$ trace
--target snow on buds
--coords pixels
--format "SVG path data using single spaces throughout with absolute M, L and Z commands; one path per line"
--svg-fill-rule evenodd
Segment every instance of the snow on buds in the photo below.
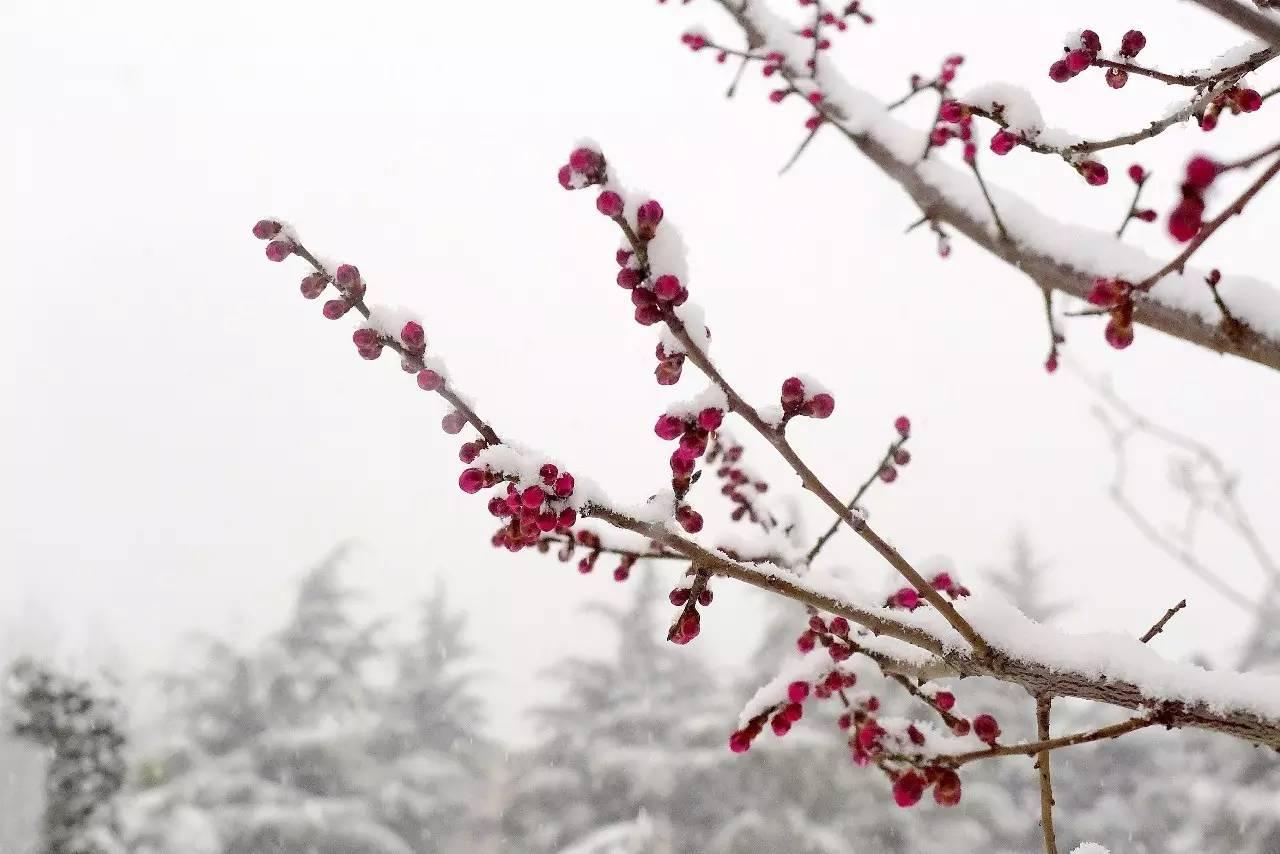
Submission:
M 783 415 L 783 424 L 792 417 L 805 416 L 824 420 L 833 413 L 835 405 L 834 398 L 830 393 L 820 390 L 812 379 L 806 381 L 794 376 L 784 380 L 781 386 L 780 399 Z

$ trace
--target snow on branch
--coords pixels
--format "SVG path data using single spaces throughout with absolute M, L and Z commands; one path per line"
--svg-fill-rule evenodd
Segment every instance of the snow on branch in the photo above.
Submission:
M 847 82 L 824 53 L 812 51 L 812 42 L 787 21 L 774 14 L 763 0 L 716 0 L 746 33 L 751 57 L 765 64 L 766 71 L 783 77 L 789 88 L 773 94 L 801 93 L 814 108 L 813 128 L 830 125 L 908 193 L 930 222 L 949 225 L 1007 263 L 1028 275 L 1038 286 L 1087 300 L 1097 280 L 1149 283 L 1145 291 L 1124 312 L 1122 321 L 1145 325 L 1219 353 L 1229 353 L 1280 370 L 1280 292 L 1270 284 L 1248 276 L 1220 275 L 1213 290 L 1204 285 L 1211 272 L 1185 267 L 1185 258 L 1165 263 L 1105 232 L 1055 220 L 1011 191 L 974 179 L 973 169 L 960 170 L 928 155 L 930 134 L 896 120 L 885 103 Z M 1235 86 L 1240 76 L 1277 56 L 1275 46 L 1251 53 L 1244 60 L 1203 79 L 1210 84 L 1186 106 L 1153 123 L 1144 131 L 1107 141 L 1085 142 L 1076 135 L 1046 127 L 1033 101 L 1016 87 L 990 85 L 976 91 L 977 113 L 1016 131 L 1000 154 L 1016 143 L 1062 156 L 1091 183 L 1106 183 L 1107 170 L 1087 153 L 1147 139 L 1191 115 L 1205 112 L 1225 95 L 1243 100 L 1229 104 L 1232 110 L 1257 108 L 1262 96 Z M 1108 336 L 1115 346 L 1127 346 L 1132 336 Z M 965 161 L 972 166 L 974 143 L 966 142 Z M 1088 51 L 1083 67 L 1093 64 L 1097 51 Z M 938 118 L 945 124 L 948 112 L 942 108 Z M 912 94 L 931 87 L 918 83 Z M 954 64 L 942 76 L 954 76 Z

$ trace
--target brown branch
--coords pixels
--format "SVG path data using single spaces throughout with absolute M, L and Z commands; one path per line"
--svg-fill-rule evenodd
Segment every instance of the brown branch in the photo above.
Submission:
M 1003 745 L 984 750 L 947 757 L 938 757 L 934 761 L 952 767 L 958 767 L 972 762 L 1001 757 L 1038 755 L 1056 750 L 1115 738 L 1157 724 L 1157 720 L 1147 717 L 1135 717 L 1125 721 L 1090 731 L 1078 733 L 1053 739 L 1040 738 L 1035 742 L 1012 745 Z
M 1165 276 L 1174 271 L 1183 271 L 1188 260 L 1221 226 L 1231 218 L 1242 213 L 1248 202 L 1280 172 L 1280 158 L 1276 159 L 1245 192 L 1215 218 L 1203 224 L 1199 231 L 1188 243 L 1184 250 L 1158 270 L 1134 286 L 1134 290 L 1147 291 Z
M 1019 686 L 1034 696 L 1046 694 L 1089 700 L 1126 709 L 1155 709 L 1153 716 L 1097 731 L 1051 740 L 1045 750 L 1111 737 L 1154 723 L 1174 727 L 1190 727 L 1227 734 L 1244 740 L 1280 749 L 1280 720 L 1265 719 L 1244 709 L 1224 709 L 1215 703 L 1193 700 L 1171 700 L 1147 695 L 1135 684 L 1105 676 L 1071 671 L 995 650 L 986 661 L 971 653 L 954 650 L 925 629 L 895 620 L 890 612 L 867 609 L 805 586 L 800 578 L 784 570 L 749 567 L 729 559 L 668 530 L 664 525 L 641 521 L 607 507 L 589 504 L 581 513 L 621 528 L 639 533 L 695 561 L 714 574 L 734 579 L 851 621 L 878 635 L 894 638 L 936 655 L 939 660 L 928 668 L 931 679 L 947 676 L 987 676 Z M 995 756 L 1036 753 L 1042 748 L 1038 745 L 1001 747 L 950 758 L 959 764 Z M 904 668 L 913 673 L 921 671 L 920 664 Z
M 1039 780 L 1041 815 L 1041 824 L 1046 854 L 1058 854 L 1053 818 L 1054 799 L 1052 790 L 1050 749 L 1043 747 L 1037 754 L 1035 766 L 1038 772 Z M 1052 697 L 1048 696 L 1036 697 L 1037 736 L 1042 744 L 1048 741 L 1050 735 L 1049 728 Z
M 1092 63 L 1093 66 L 1102 68 L 1122 70 L 1129 74 L 1134 74 L 1151 78 L 1171 85 L 1198 86 L 1211 82 L 1211 78 L 1207 78 L 1197 75 L 1188 75 L 1172 74 L 1139 65 L 1100 58 L 1095 58 Z
M 1191 0 L 1191 1 L 1268 43 L 1273 47 L 1280 48 L 1280 22 L 1242 4 L 1233 0 Z
M 1003 241 L 991 233 L 987 225 L 962 206 L 951 201 L 935 186 L 924 179 L 913 165 L 899 160 L 891 150 L 868 133 L 850 131 L 838 120 L 833 125 L 887 177 L 898 184 L 922 210 L 929 210 L 931 220 L 949 224 L 976 244 L 1012 267 L 1025 273 L 1041 287 L 1048 287 L 1082 300 L 1086 299 L 1096 277 L 1114 275 L 1114 269 L 1080 269 L 1052 258 L 1033 247 L 1014 241 Z M 1195 314 L 1151 300 L 1142 300 L 1135 305 L 1134 321 L 1214 352 L 1231 354 L 1280 371 L 1280 341 L 1247 328 L 1238 336 L 1229 335 L 1220 324 L 1207 323 Z M 716 0 L 744 30 L 754 45 L 766 42 L 744 8 L 728 0 Z M 1128 138 L 1119 137 L 1103 146 L 1125 145 L 1153 135 L 1143 132 Z M 1185 115 L 1169 116 L 1157 123 L 1172 126 L 1183 119 Z M 836 119 L 841 118 L 830 103 L 820 106 Z M 1098 150 L 1098 146 L 1084 145 L 1075 149 L 1081 153 Z M 780 71 L 789 82 L 794 81 L 794 75 L 785 67 Z
M 945 598 L 891 545 L 844 505 L 803 460 L 786 439 L 784 430 L 764 422 L 755 408 L 749 405 L 723 376 L 699 346 L 691 337 L 681 321 L 669 310 L 665 310 L 663 319 L 684 348 L 686 357 L 715 385 L 725 394 L 730 410 L 741 417 L 763 438 L 770 443 L 800 479 L 803 487 L 814 494 L 916 589 L 972 647 L 980 659 L 989 655 L 989 648 L 986 642 Z
M 450 388 L 446 378 L 435 392 L 452 405 L 480 434 L 489 445 L 501 445 L 501 440 L 494 430 L 464 401 Z M 367 319 L 370 317 L 370 311 L 362 296 L 350 296 L 336 284 L 332 272 L 296 239 L 291 239 L 293 253 L 305 260 L 316 272 L 325 277 L 328 283 L 339 290 L 354 309 Z M 421 355 L 408 350 L 394 337 L 382 336 L 382 342 L 412 364 L 416 370 L 422 370 L 424 366 Z
M 1184 599 L 1168 610 L 1156 623 L 1141 636 L 1140 641 L 1143 643 L 1147 643 L 1162 632 L 1167 623 L 1181 610 L 1187 606 L 1187 601 Z

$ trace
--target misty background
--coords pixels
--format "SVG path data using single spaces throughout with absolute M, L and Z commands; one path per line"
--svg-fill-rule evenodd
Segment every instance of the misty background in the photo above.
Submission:
M 1057 620 L 1066 629 L 1140 632 L 1180 597 L 1191 604 L 1158 641 L 1166 654 L 1231 661 L 1251 624 L 1144 540 L 1105 496 L 1114 456 L 1090 409 L 1097 395 L 1067 371 L 1045 375 L 1046 335 L 1039 291 L 959 239 L 945 262 L 924 230 L 901 234 L 918 215 L 908 199 L 833 135 L 821 134 L 790 173 L 776 174 L 803 135 L 804 111 L 770 104 L 755 72 L 731 101 L 723 97 L 733 70 L 678 43 L 685 27 L 724 25 L 712 5 L 556 0 L 535 4 L 226 2 L 207 9 L 149 1 L 20 0 L 0 10 L 0 105 L 8 117 L 0 234 L 7 270 L 0 343 L 0 659 L 34 652 L 78 671 L 111 670 L 135 720 L 163 719 L 152 675 L 195 666 L 189 638 L 203 632 L 252 648 L 287 620 L 302 575 L 341 542 L 360 617 L 392 616 L 392 636 L 409 637 L 417 604 L 443 581 L 475 647 L 486 738 L 520 749 L 538 742 L 529 711 L 555 693 L 544 671 L 569 655 L 610 647 L 609 628 L 580 616 L 584 602 L 622 603 L 629 593 L 603 570 L 585 578 L 549 557 L 494 551 L 484 506 L 457 493 L 456 439 L 439 431 L 440 406 L 384 361 L 366 364 L 351 352 L 349 322 L 330 323 L 297 295 L 298 264 L 268 265 L 248 228 L 263 215 L 288 219 L 318 254 L 359 265 L 375 302 L 407 304 L 423 317 L 430 347 L 503 434 L 554 454 L 628 503 L 650 495 L 666 477 L 666 452 L 651 427 L 666 403 L 702 388 L 692 375 L 674 392 L 651 381 L 652 334 L 630 322 L 630 308 L 613 282 L 615 238 L 585 195 L 564 193 L 554 173 L 579 136 L 595 138 L 626 181 L 657 197 L 690 246 L 691 295 L 706 308 L 719 359 L 750 399 L 771 399 L 781 378 L 803 370 L 823 380 L 838 402 L 828 422 L 797 425 L 794 439 L 833 486 L 850 493 L 881 454 L 898 413 L 913 419 L 912 464 L 868 501 L 878 527 L 912 560 L 945 553 L 975 591 L 1022 530 L 1044 563 L 1046 597 L 1072 604 Z M 1176 94 L 1140 78 L 1116 93 L 1094 78 L 1053 85 L 1044 73 L 1067 31 L 1091 26 L 1108 42 L 1135 25 L 1149 35 L 1143 59 L 1160 68 L 1199 67 L 1245 38 L 1191 6 L 1163 1 L 1037 6 L 991 0 L 981 4 L 873 4 L 874 27 L 853 27 L 835 46 L 852 81 L 890 99 L 955 51 L 965 55 L 957 91 L 995 79 L 1025 82 L 1051 122 L 1090 136 L 1133 128 L 1159 115 Z M 1273 438 L 1280 402 L 1266 369 L 1207 353 L 1140 328 L 1129 351 L 1107 349 L 1098 319 L 1067 322 L 1067 354 L 1088 373 L 1104 373 L 1139 411 L 1211 445 L 1241 475 L 1239 496 L 1264 524 L 1280 498 Z M 1118 226 L 1131 194 L 1126 150 L 1104 157 L 1114 179 L 1098 189 L 1024 151 L 985 166 L 988 181 L 1033 195 L 1063 220 Z M 1187 148 L 1240 154 L 1280 124 L 1269 107 L 1204 135 L 1192 123 L 1141 147 L 1138 161 L 1155 173 L 1145 201 L 1167 211 Z M 722 584 L 697 644 L 711 666 L 742 675 L 768 615 L 758 596 Z M 1280 203 L 1265 194 L 1203 251 L 1204 264 L 1267 278 L 1275 275 L 1263 245 Z M 1143 507 L 1156 517 L 1180 511 L 1158 454 L 1140 465 Z M 1201 544 L 1246 591 L 1258 586 L 1235 541 L 1211 536 Z M 881 577 L 884 569 L 858 541 L 837 537 L 827 555 Z M 1126 234 L 1160 258 L 1176 251 L 1160 225 L 1133 224 Z M 780 491 L 799 492 L 773 459 L 749 445 L 750 463 Z M 808 496 L 797 497 L 816 533 L 827 521 Z M 657 566 L 659 597 L 679 569 Z M 534 380 L 549 370 L 562 378 L 555 392 Z

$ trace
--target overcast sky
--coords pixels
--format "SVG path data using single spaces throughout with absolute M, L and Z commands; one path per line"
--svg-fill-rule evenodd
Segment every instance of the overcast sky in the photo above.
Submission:
M 298 575 L 341 539 L 356 538 L 350 579 L 371 593 L 370 609 L 404 610 L 444 576 L 482 643 L 499 733 L 516 734 L 538 670 L 593 632 L 566 632 L 581 601 L 620 595 L 607 571 L 585 579 L 550 558 L 494 552 L 484 502 L 457 492 L 456 439 L 439 432 L 440 401 L 417 390 L 390 359 L 366 364 L 352 351 L 349 322 L 330 323 L 296 293 L 301 264 L 269 265 L 248 229 L 263 214 L 289 218 L 316 252 L 361 266 L 375 301 L 411 305 L 425 318 L 430 345 L 502 433 L 566 459 L 624 502 L 642 499 L 664 482 L 668 450 L 650 432 L 665 403 L 703 388 L 692 367 L 674 392 L 652 381 L 653 332 L 632 324 L 627 298 L 613 283 L 615 237 L 586 194 L 563 193 L 554 176 L 577 137 L 595 137 L 626 180 L 658 197 L 690 246 L 692 298 L 706 307 L 718 358 L 753 400 L 772 402 L 781 378 L 803 370 L 821 378 L 837 396 L 833 419 L 796 425 L 794 441 L 842 493 L 863 479 L 901 412 L 914 420 L 913 464 L 870 502 L 878 528 L 912 558 L 949 554 L 965 579 L 1004 556 L 1011 533 L 1021 526 L 1053 569 L 1052 587 L 1078 605 L 1064 620 L 1073 628 L 1139 632 L 1182 595 L 1193 604 L 1159 643 L 1172 654 L 1229 648 L 1233 611 L 1139 538 L 1105 499 L 1111 454 L 1089 411 L 1092 395 L 1066 373 L 1046 377 L 1040 295 L 1017 274 L 958 239 L 951 259 L 939 261 L 928 233 L 901 234 L 916 213 L 908 199 L 838 139 L 824 133 L 788 176 L 775 174 L 804 132 L 799 107 L 770 105 L 756 73 L 733 101 L 722 97 L 731 69 L 679 45 L 685 26 L 723 23 L 710 2 L 662 7 L 650 0 L 559 0 L 399 4 L 229 0 L 200 7 L 147 0 L 10 0 L 0 12 L 0 157 L 0 241 L 6 266 L 0 350 L 0 619 L 91 659 L 109 654 L 138 671 L 175 660 L 175 642 L 194 629 L 253 636 L 282 617 Z M 947 53 L 964 52 L 960 89 L 995 79 L 1025 81 L 1052 122 L 1091 136 L 1141 126 L 1164 110 L 1175 94 L 1143 79 L 1112 93 L 1095 73 L 1060 86 L 1045 76 L 1066 31 L 1089 25 L 1110 44 L 1133 25 L 1147 30 L 1146 60 L 1163 67 L 1199 66 L 1243 38 L 1186 2 L 1058 3 L 879 3 L 874 28 L 856 28 L 837 45 L 852 81 L 889 99 L 903 93 L 910 72 L 932 73 Z M 1280 494 L 1274 436 L 1280 413 L 1275 373 L 1140 330 L 1130 351 L 1107 350 L 1096 319 L 1070 323 L 1068 352 L 1152 416 L 1209 442 L 1244 475 L 1242 494 L 1268 534 Z M 1127 150 L 1106 158 L 1114 181 L 1092 189 L 1060 164 L 1022 152 L 986 165 L 989 181 L 1033 194 L 1064 219 L 1114 227 L 1128 203 Z M 1151 202 L 1165 212 L 1189 148 L 1243 153 L 1280 130 L 1273 104 L 1210 135 L 1181 127 L 1138 157 L 1157 172 Z M 1273 192 L 1207 245 L 1204 264 L 1275 278 L 1260 241 L 1273 238 L 1280 202 Z M 723 595 L 705 616 L 706 646 L 727 662 L 742 660 L 753 613 L 747 599 Z M 878 577 L 883 566 L 848 536 L 829 553 Z M 1137 224 L 1130 234 L 1160 258 L 1176 252 L 1160 226 Z M 749 458 L 783 490 L 792 484 L 760 447 Z M 1230 574 L 1252 579 L 1238 555 L 1225 552 Z M 1156 511 L 1170 506 L 1155 488 L 1145 498 Z

